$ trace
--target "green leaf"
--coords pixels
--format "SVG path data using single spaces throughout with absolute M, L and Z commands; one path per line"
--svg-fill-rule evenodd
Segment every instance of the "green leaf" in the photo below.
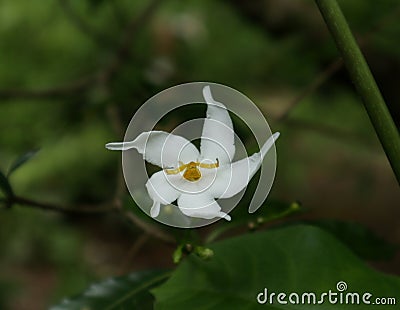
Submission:
M 0 171 L 0 190 L 8 197 L 13 196 L 13 191 L 11 186 L 9 182 L 7 177 Z
M 170 272 L 155 270 L 150 271 L 144 271 L 131 274 L 126 276 L 115 278 L 111 278 L 102 282 L 90 286 L 85 292 L 78 296 L 70 299 L 65 299 L 58 305 L 51 307 L 50 310 L 80 310 L 84 309 L 88 310 L 137 309 L 153 309 L 153 305 L 154 299 L 148 290 L 162 282 L 169 276 Z
M 40 149 L 35 149 L 25 153 L 16 159 L 12 164 L 7 174 L 7 178 L 8 177 L 20 167 L 27 162 L 33 157 L 36 155 L 39 150 Z
M 319 227 L 330 232 L 338 239 L 348 246 L 355 254 L 364 259 L 371 260 L 387 260 L 393 258 L 396 252 L 399 248 L 398 246 L 389 243 L 385 240 L 366 227 L 359 223 L 328 219 L 323 220 L 318 220 L 306 221 L 305 223 Z
M 286 227 L 269 231 L 249 234 L 215 243 L 209 247 L 216 253 L 211 261 L 205 261 L 191 254 L 178 268 L 166 283 L 152 290 L 156 298 L 156 310 L 171 309 L 260 309 L 338 309 L 338 305 L 330 305 L 326 299 L 324 304 L 319 305 L 297 304 L 280 305 L 275 299 L 273 304 L 258 305 L 255 297 L 267 288 L 269 293 L 298 293 L 313 292 L 320 298 L 321 294 L 330 290 L 337 292 L 336 286 L 339 281 L 346 281 L 348 288 L 347 292 L 371 293 L 373 297 L 393 297 L 400 298 L 400 278 L 385 275 L 370 268 L 330 234 L 316 227 L 299 225 Z M 361 309 L 362 305 L 346 305 L 345 309 Z

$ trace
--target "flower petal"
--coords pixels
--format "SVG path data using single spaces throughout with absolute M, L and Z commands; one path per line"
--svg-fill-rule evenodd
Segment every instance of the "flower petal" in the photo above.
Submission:
M 264 144 L 260 152 L 256 153 L 251 156 L 235 162 L 230 165 L 227 165 L 219 169 L 216 179 L 209 191 L 216 198 L 229 198 L 235 195 L 245 188 L 251 179 L 260 167 L 263 159 L 265 155 L 273 145 L 279 136 L 279 132 L 272 135 Z
M 160 212 L 160 203 L 156 201 L 153 201 L 153 204 L 150 210 L 150 216 L 154 218 L 158 216 Z
M 158 172 L 153 174 L 147 182 L 146 187 L 149 195 L 153 201 L 153 205 L 150 212 L 151 216 L 154 217 L 158 216 L 160 209 L 160 204 L 165 204 L 163 205 L 169 204 L 174 201 L 179 197 L 180 193 L 169 184 L 163 171 Z
M 207 117 L 204 122 L 201 143 L 201 154 L 202 158 L 206 159 L 215 160 L 217 157 L 221 165 L 232 162 L 235 151 L 233 126 L 232 121 L 226 108 L 223 104 L 214 100 L 211 93 L 210 86 L 203 87 L 203 96 L 208 106 L 207 111 Z
M 179 166 L 179 161 L 186 163 L 191 161 L 195 161 L 199 157 L 199 153 L 196 147 L 189 141 L 185 138 L 161 131 L 151 131 L 149 132 L 145 132 L 139 135 L 135 140 L 127 142 L 117 143 L 110 143 L 106 144 L 106 148 L 112 150 L 127 150 L 134 148 L 141 154 L 143 154 L 144 159 L 149 162 L 164 168 L 174 168 Z
M 217 217 L 223 218 L 229 221 L 232 219 L 227 213 L 221 211 L 221 207 L 219 205 L 209 193 L 205 191 L 205 193 L 193 195 L 186 194 L 182 194 L 178 199 L 178 206 L 182 213 L 188 216 L 193 217 L 207 219 L 211 219 Z

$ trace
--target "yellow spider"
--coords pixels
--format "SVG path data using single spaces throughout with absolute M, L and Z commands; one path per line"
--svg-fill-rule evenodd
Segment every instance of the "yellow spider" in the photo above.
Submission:
M 180 166 L 178 168 L 174 169 L 165 169 L 166 174 L 177 174 L 185 170 L 183 177 L 187 180 L 193 182 L 199 180 L 201 177 L 201 173 L 198 167 L 203 168 L 209 169 L 218 168 L 219 166 L 219 161 L 220 160 L 216 159 L 216 163 L 211 164 L 207 164 L 198 162 L 194 162 L 192 161 L 187 164 L 182 163 L 184 162 L 179 162 Z

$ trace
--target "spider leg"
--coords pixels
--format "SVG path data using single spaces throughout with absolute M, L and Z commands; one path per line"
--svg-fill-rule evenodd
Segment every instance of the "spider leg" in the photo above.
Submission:
M 200 163 L 199 166 L 202 168 L 210 169 L 214 168 L 218 168 L 219 166 L 219 161 L 217 157 L 216 162 L 217 163 L 209 164 Z
M 175 169 L 165 169 L 165 172 L 168 174 L 179 174 L 177 173 L 181 172 L 187 168 L 187 165 L 183 164 L 184 163 L 180 161 L 181 166 Z

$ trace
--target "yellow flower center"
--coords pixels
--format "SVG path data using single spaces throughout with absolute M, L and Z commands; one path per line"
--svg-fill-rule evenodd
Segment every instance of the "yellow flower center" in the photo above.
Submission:
M 200 171 L 198 167 L 203 168 L 210 169 L 219 167 L 219 161 L 217 158 L 216 163 L 211 164 L 207 164 L 198 162 L 195 162 L 191 161 L 190 163 L 186 164 L 180 162 L 181 165 L 178 168 L 174 169 L 165 169 L 166 173 L 169 174 L 177 174 L 180 172 L 184 171 L 183 176 L 185 179 L 191 182 L 198 181 L 201 177 L 202 176 Z

